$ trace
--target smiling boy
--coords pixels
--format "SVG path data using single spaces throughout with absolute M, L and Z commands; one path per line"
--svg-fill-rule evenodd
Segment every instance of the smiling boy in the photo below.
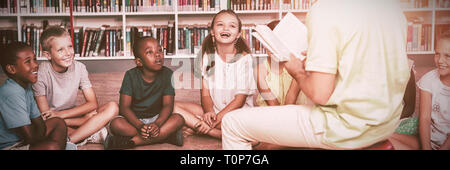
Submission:
M 37 74 L 38 66 L 35 55 L 30 47 L 24 43 L 12 43 L 7 46 L 2 57 L 0 57 L 3 70 L 8 77 L 4 84 L 0 88 L 0 149 L 5 150 L 21 150 L 36 149 L 43 150 L 64 149 L 66 146 L 66 135 L 67 128 L 62 119 L 58 118 L 51 118 L 44 122 L 38 109 L 35 101 L 33 97 L 33 93 L 31 88 L 31 84 L 37 82 L 38 78 Z
M 107 132 L 105 126 L 110 120 L 118 114 L 118 106 L 115 102 L 110 102 L 102 106 L 98 107 L 96 96 L 89 79 L 87 70 L 84 64 L 74 60 L 74 51 L 71 38 L 68 32 L 64 29 L 60 27 L 54 26 L 47 29 L 42 33 L 41 38 L 42 54 L 50 61 L 44 61 L 40 64 L 40 68 L 38 74 L 38 82 L 33 85 L 34 94 L 39 108 L 44 119 L 55 117 L 63 118 L 69 127 L 68 134 L 71 142 L 80 144 L 89 143 L 103 143 L 105 137 Z M 82 90 L 86 103 L 76 106 L 78 89 Z

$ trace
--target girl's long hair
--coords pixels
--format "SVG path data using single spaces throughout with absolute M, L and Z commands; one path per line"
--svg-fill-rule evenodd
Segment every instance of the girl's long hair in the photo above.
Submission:
M 204 54 L 207 54 L 208 59 L 208 63 L 203 63 L 203 64 L 207 64 L 206 71 L 208 75 L 212 75 L 214 72 L 214 67 L 215 63 L 214 59 L 214 55 L 216 51 L 216 43 L 217 42 L 213 41 L 213 38 L 210 32 L 204 39 L 202 43 L 201 51 L 197 55 L 194 62 L 194 75 L 198 77 L 201 77 L 202 68 L 202 61 Z M 237 61 L 241 58 L 243 53 L 245 52 L 249 54 L 251 53 L 251 50 L 243 39 L 241 35 L 236 41 L 234 45 L 236 49 L 237 55 L 234 56 L 233 61 Z M 232 15 L 236 17 L 238 21 L 238 28 L 240 33 L 242 28 L 242 23 L 238 16 L 237 15 L 233 10 L 225 9 L 227 10 L 222 10 L 219 12 L 214 16 L 212 21 L 210 30 L 214 29 L 214 24 L 217 16 L 223 13 L 227 13 Z

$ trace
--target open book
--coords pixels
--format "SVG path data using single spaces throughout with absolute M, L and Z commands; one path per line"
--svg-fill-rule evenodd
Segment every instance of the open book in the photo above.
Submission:
M 253 34 L 264 46 L 267 49 L 271 52 L 274 57 L 274 60 L 279 62 L 286 61 L 290 60 L 290 54 L 304 61 L 305 56 L 301 55 L 301 51 L 306 51 L 307 47 L 307 28 L 299 19 L 289 12 L 279 23 L 274 29 L 273 32 L 267 25 L 257 25 Z

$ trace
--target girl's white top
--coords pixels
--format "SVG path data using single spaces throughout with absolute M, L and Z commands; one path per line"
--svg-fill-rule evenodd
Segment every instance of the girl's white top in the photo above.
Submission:
M 253 75 L 252 56 L 249 54 L 243 56 L 238 60 L 234 62 L 229 63 L 222 60 L 220 56 L 216 52 L 214 57 L 215 61 L 215 65 L 211 68 L 214 70 L 213 74 L 209 75 L 206 72 L 207 63 L 209 63 L 207 54 L 203 55 L 202 75 L 206 82 L 209 88 L 210 95 L 214 104 L 214 111 L 217 113 L 223 109 L 234 99 L 237 94 L 243 94 L 248 95 L 245 103 L 242 108 L 249 107 L 253 107 L 253 95 L 256 91 L 256 87 L 255 80 Z

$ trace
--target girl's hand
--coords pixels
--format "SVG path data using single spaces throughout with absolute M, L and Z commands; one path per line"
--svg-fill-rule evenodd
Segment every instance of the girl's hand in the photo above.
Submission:
M 42 112 L 41 115 L 43 119 L 43 120 L 47 120 L 53 117 L 60 117 L 58 113 L 60 112 L 53 110 L 47 110 L 49 111 Z
M 214 112 L 208 112 L 204 114 L 203 117 L 203 121 L 204 121 L 209 125 L 207 126 L 213 127 L 214 124 L 217 119 L 217 114 Z
M 202 134 L 207 134 L 212 128 L 204 121 L 202 120 L 198 122 L 194 125 L 194 129 L 195 129 L 197 133 Z

